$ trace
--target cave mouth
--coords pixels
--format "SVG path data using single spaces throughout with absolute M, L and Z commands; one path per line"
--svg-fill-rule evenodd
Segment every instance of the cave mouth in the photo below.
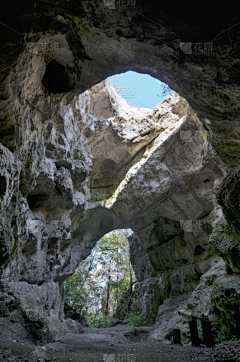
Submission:
M 168 85 L 153 77 L 148 74 L 144 73 L 140 73 L 130 70 L 123 73 L 116 74 L 108 78 L 110 85 L 114 87 L 118 94 L 122 96 L 127 102 L 131 106 L 138 108 L 147 108 L 154 109 L 158 104 L 163 102 L 168 96 L 174 92 Z
M 141 73 L 129 70 L 125 72 L 114 75 L 106 79 L 119 95 L 121 99 L 117 98 L 118 103 L 122 99 L 128 103 L 122 105 L 126 116 L 117 118 L 116 123 L 127 125 L 130 133 L 139 132 L 143 138 L 151 134 L 151 125 L 146 118 L 149 113 L 154 113 L 154 111 L 166 98 L 175 92 L 165 83 L 145 73 Z M 126 168 L 122 161 L 126 159 L 132 160 L 129 154 L 121 144 L 116 144 L 116 140 L 109 132 L 106 136 L 102 145 L 97 145 L 93 149 L 93 166 L 88 183 L 91 195 L 90 199 L 92 202 L 101 201 L 109 199 L 113 196 L 128 172 L 128 165 Z M 110 103 L 108 98 L 112 96 L 111 92 L 107 97 L 104 87 L 104 82 L 100 82 L 95 87 L 99 88 L 100 97 L 95 99 L 95 105 L 91 109 L 86 111 L 92 113 L 97 118 L 105 120 L 112 117 L 115 112 L 114 105 Z M 84 135 L 87 138 L 91 136 L 92 132 L 90 128 L 85 128 Z M 140 117 L 141 123 L 135 125 L 137 117 Z M 100 93 L 103 88 L 103 94 Z
M 67 70 L 63 65 L 55 61 L 50 61 L 47 67 L 44 75 L 42 81 L 46 91 L 50 93 L 56 94 L 59 93 L 68 92 L 73 89 L 75 83 L 72 77 Z
M 88 257 L 80 262 L 74 274 L 64 281 L 65 299 L 64 308 L 65 318 L 70 318 L 76 320 L 84 325 L 97 328 L 113 326 L 114 322 L 118 324 L 127 319 L 130 312 L 140 315 L 141 311 L 141 306 L 135 289 L 136 277 L 130 259 L 128 238 L 132 233 L 132 229 L 120 229 L 107 233 L 98 241 Z

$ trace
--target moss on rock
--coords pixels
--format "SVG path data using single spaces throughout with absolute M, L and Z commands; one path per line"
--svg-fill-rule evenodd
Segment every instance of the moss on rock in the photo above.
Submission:
M 211 309 L 211 313 L 214 317 L 212 321 L 213 329 L 215 336 L 220 340 L 224 338 L 228 339 L 232 339 L 234 337 L 240 337 L 240 298 L 239 289 L 232 287 L 229 283 L 229 287 L 222 285 L 221 286 L 221 282 L 213 285 L 211 297 L 211 302 L 212 306 Z
M 21 171 L 20 176 L 20 184 L 19 189 L 23 196 L 26 196 L 29 191 L 29 187 L 27 183 L 26 179 L 24 175 L 24 173 L 25 172 Z
M 176 252 L 179 257 L 180 258 L 184 258 L 185 254 L 185 249 L 186 245 L 187 245 L 185 240 L 183 239 L 185 238 L 181 238 L 176 241 L 175 248 Z
M 11 257 L 13 255 L 17 248 L 18 242 L 18 238 L 16 238 L 14 242 L 14 245 L 11 252 Z
M 227 223 L 223 216 L 220 221 L 216 225 L 213 229 L 212 233 L 209 239 L 209 242 L 213 249 L 216 254 L 223 258 L 226 264 L 226 269 L 228 273 L 240 273 L 240 247 L 239 238 L 237 234 L 236 230 L 232 225 Z

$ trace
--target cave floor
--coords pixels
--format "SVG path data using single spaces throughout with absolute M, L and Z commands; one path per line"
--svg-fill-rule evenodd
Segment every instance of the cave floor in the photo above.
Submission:
M 124 333 L 129 331 L 131 327 L 127 325 L 121 325 L 111 328 L 84 328 L 84 333 L 78 335 L 70 334 L 66 334 L 59 337 L 57 342 L 47 344 L 43 346 L 37 346 L 25 342 L 19 343 L 19 341 L 12 342 L 6 341 L 0 341 L 0 362 L 16 362 L 21 361 L 30 362 L 49 362 L 53 361 L 58 362 L 103 362 L 145 362 L 149 361 L 170 362 L 210 361 L 219 362 L 235 362 L 240 361 L 240 341 L 230 341 L 217 345 L 213 348 L 205 348 L 168 344 L 163 343 L 149 338 L 149 333 L 145 332 L 141 332 L 138 336 L 129 336 L 125 337 Z M 151 332 L 152 326 L 139 327 L 139 328 Z

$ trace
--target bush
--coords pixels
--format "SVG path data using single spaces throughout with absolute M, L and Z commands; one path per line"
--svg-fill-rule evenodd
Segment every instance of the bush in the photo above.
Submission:
M 112 317 L 108 315 L 108 316 L 103 315 L 101 311 L 97 311 L 95 312 L 88 312 L 86 316 L 86 318 L 87 322 L 90 327 L 99 328 L 108 328 L 110 324 L 111 318 Z
M 129 314 L 129 309 L 128 311 L 130 296 L 130 291 L 128 285 L 127 287 L 122 294 L 122 295 L 119 301 L 115 312 L 113 316 L 113 318 L 115 318 L 123 320 L 128 318 Z M 130 311 L 134 313 L 136 315 L 140 315 L 142 310 L 141 306 L 140 301 L 136 292 L 134 289 L 130 304 Z
M 130 325 L 133 325 L 133 331 L 135 335 L 137 334 L 138 330 L 136 327 L 141 321 L 142 319 L 141 317 L 137 315 L 132 312 L 130 312 L 129 315 L 128 321 Z

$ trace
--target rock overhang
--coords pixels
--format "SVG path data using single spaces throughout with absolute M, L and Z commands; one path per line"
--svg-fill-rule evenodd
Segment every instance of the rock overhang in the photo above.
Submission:
M 7 279 L 12 278 L 39 284 L 45 283 L 52 278 L 55 283 L 60 283 L 74 271 L 80 259 L 87 256 L 99 237 L 114 228 L 131 227 L 138 233 L 149 223 L 164 218 L 175 221 L 198 219 L 213 215 L 216 207 L 213 184 L 218 185 L 226 174 L 238 165 L 238 126 L 239 88 L 238 55 L 232 48 L 232 38 L 238 44 L 238 28 L 228 30 L 226 25 L 234 25 L 229 17 L 219 17 L 216 24 L 204 24 L 201 18 L 195 21 L 191 41 L 213 37 L 215 52 L 189 56 L 180 49 L 180 41 L 189 39 L 189 23 L 181 11 L 181 21 L 175 21 L 177 15 L 165 5 L 160 14 L 162 28 L 148 20 L 157 16 L 158 8 L 139 1 L 139 11 L 118 8 L 114 13 L 99 4 L 84 3 L 84 8 L 77 8 L 75 23 L 70 22 L 71 6 L 63 9 L 62 15 L 49 15 L 48 19 L 56 19 L 57 28 L 48 33 L 50 25 L 43 21 L 38 27 L 44 26 L 46 33 L 26 37 L 39 44 L 39 54 L 32 52 L 25 48 L 25 41 L 17 51 L 21 56 L 9 71 L 1 90 L 3 112 L 1 122 L 3 171 L 1 180 L 2 209 L 13 223 L 2 221 L 1 243 L 4 239 L 4 274 Z M 129 112 L 123 112 L 126 104 L 114 95 L 104 91 L 105 83 L 94 85 L 108 75 L 131 69 L 150 74 L 167 83 L 173 89 L 186 98 L 191 107 L 187 119 L 185 107 L 172 107 L 172 118 L 178 115 L 178 122 L 188 125 L 186 129 L 173 131 L 168 127 L 163 108 L 152 111 L 144 109 L 135 112 L 134 117 L 142 116 L 144 128 L 137 132 L 133 123 L 129 124 Z M 109 165 L 117 179 L 117 185 L 111 184 L 106 195 L 97 190 L 98 201 L 89 202 L 90 191 L 87 179 L 95 178 L 96 173 L 108 171 Z M 106 160 L 104 153 L 92 152 L 94 148 L 94 137 L 101 132 L 107 134 L 108 146 L 114 148 L 117 141 L 121 144 L 123 138 L 131 144 L 122 146 Z M 46 89 L 46 80 L 51 83 L 52 78 L 47 69 L 58 63 L 67 79 L 67 88 Z M 110 200 L 108 206 L 101 200 L 106 200 L 118 184 L 124 180 L 125 172 L 115 172 L 128 161 L 134 172 L 114 200 Z M 198 231 L 186 240 L 196 248 L 207 243 L 206 235 L 209 231 Z M 230 270 L 235 268 L 232 253 L 226 248 L 223 255 L 229 263 Z M 195 110 L 206 129 L 199 132 L 201 125 L 196 124 L 196 115 L 191 109 Z M 62 289 L 56 287 L 56 297 L 58 301 L 62 299 Z M 178 263 L 184 264 L 189 258 L 184 252 Z M 208 139 L 216 149 L 216 154 L 204 137 L 206 130 Z M 57 52 L 48 45 L 58 43 Z M 148 56 L 142 54 L 143 42 Z M 5 161 L 8 156 L 10 160 L 7 171 Z M 125 158 L 121 159 L 122 149 L 126 150 Z M 12 59 L 7 51 L 5 62 Z M 173 279 L 174 293 L 179 292 Z M 60 316 L 62 308 L 61 302 L 57 308 Z M 221 235 L 217 230 L 217 246 Z M 95 11 L 96 18 L 87 15 Z M 199 240 L 200 244 L 194 244 L 192 239 Z M 227 60 L 231 67 L 223 67 Z M 23 25 L 20 14 L 18 24 Z M 75 98 L 75 106 L 69 104 Z M 46 304 L 51 303 L 45 295 Z M 202 272 L 211 266 L 202 267 Z M 6 45 L 12 49 L 14 43 Z M 20 194 L 17 188 L 20 180 Z M 179 264 L 183 271 L 186 266 Z

